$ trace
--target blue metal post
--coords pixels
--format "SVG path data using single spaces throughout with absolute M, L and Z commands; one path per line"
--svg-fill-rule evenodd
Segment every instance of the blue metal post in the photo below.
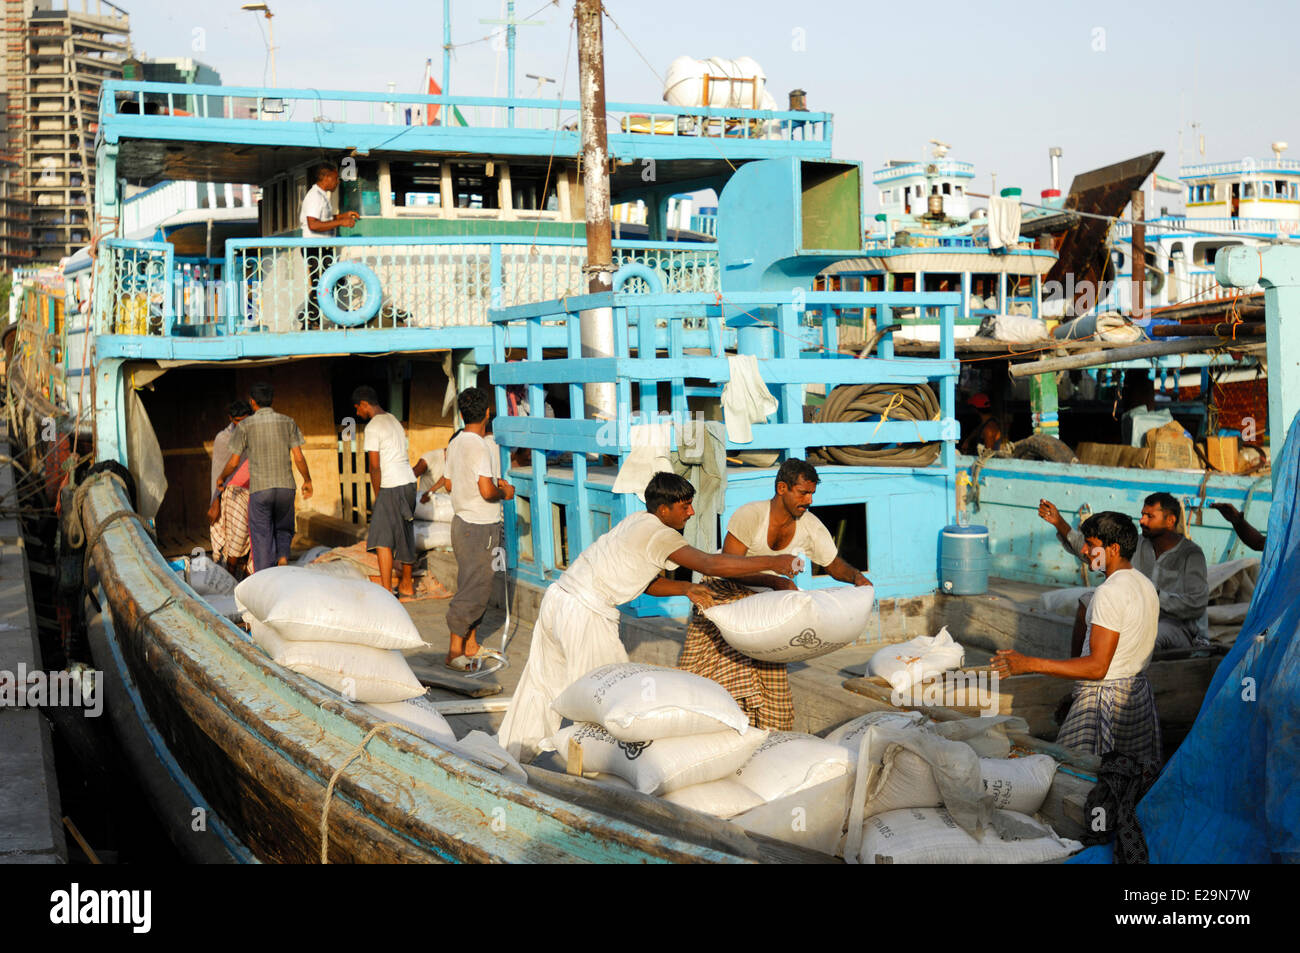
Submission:
M 508 0 L 507 7 L 507 35 L 508 57 L 508 96 L 513 100 L 516 94 L 515 89 L 515 51 L 516 33 L 514 13 L 515 4 L 513 0 Z M 514 107 L 509 107 L 508 112 L 508 127 L 513 128 L 515 124 L 514 117 Z
M 451 37 L 450 26 L 450 0 L 443 0 L 443 50 L 442 91 L 443 95 L 449 95 L 450 75 Z M 444 106 L 443 115 L 443 126 L 450 125 L 451 106 Z

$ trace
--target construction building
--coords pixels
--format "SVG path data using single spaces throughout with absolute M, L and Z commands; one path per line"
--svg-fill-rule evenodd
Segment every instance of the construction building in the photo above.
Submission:
M 18 198 L 30 204 L 30 261 L 54 263 L 85 245 L 91 240 L 95 138 L 101 83 L 122 76 L 122 63 L 128 52 L 129 18 L 126 12 L 106 0 L 3 0 L 5 43 L 3 70 L 5 125 L 0 157 L 18 163 L 20 178 Z

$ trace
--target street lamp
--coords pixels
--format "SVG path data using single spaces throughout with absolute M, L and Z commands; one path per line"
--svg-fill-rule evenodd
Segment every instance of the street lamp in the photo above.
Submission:
M 275 59 L 275 50 L 272 19 L 273 14 L 267 4 L 263 2 L 241 4 L 241 9 L 249 12 L 262 13 L 267 21 L 268 33 L 268 50 L 270 58 L 272 87 L 277 87 L 277 79 Z

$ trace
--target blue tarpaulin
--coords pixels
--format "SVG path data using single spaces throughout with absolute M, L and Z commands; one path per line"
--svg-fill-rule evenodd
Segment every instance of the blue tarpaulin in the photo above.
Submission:
M 1300 862 L 1300 676 L 1300 455 L 1300 419 L 1299 415 L 1290 426 L 1281 458 L 1275 461 L 1275 487 L 1260 575 L 1248 614 L 1235 644 L 1218 668 L 1191 731 L 1137 809 L 1152 863 L 1219 863 Z

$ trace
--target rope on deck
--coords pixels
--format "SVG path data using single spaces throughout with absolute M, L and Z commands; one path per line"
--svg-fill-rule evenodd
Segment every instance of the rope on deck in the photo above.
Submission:
M 366 747 L 379 731 L 385 728 L 402 726 L 395 722 L 384 722 L 371 729 L 352 750 L 342 764 L 333 774 L 328 784 L 321 815 L 320 826 L 321 841 L 320 858 L 321 864 L 328 864 L 328 817 L 334 791 L 337 783 L 348 766 L 365 752 Z

